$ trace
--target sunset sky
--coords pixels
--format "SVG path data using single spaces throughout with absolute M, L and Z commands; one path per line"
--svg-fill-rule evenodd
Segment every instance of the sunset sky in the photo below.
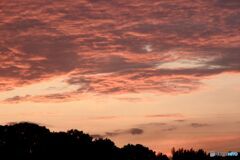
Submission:
M 172 147 L 197 148 L 202 148 L 208 151 L 240 151 L 240 0 L 0 0 L 0 124 L 4 125 L 13 122 L 27 121 L 45 125 L 53 131 L 66 131 L 73 128 L 83 131 L 97 137 L 106 137 L 111 139 L 120 147 L 128 143 L 140 143 L 158 152 L 169 153 Z

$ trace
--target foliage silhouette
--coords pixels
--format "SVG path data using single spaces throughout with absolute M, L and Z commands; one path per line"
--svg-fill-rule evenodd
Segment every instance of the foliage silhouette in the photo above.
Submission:
M 206 152 L 205 152 L 201 149 L 197 151 L 193 150 L 194 149 L 186 150 L 185 150 L 182 148 L 176 151 L 175 150 L 173 147 L 172 152 L 172 160 L 194 160 L 192 159 L 197 160 L 201 160 L 208 159 L 208 156 Z
M 79 160 L 98 160 L 96 159 L 105 160 L 170 160 L 167 156 L 161 153 L 157 154 L 157 156 L 155 152 L 144 146 L 139 144 L 135 145 L 129 144 L 121 148 L 117 147 L 111 140 L 99 138 L 100 139 L 94 139 L 89 135 L 77 130 L 70 130 L 66 132 L 50 132 L 50 130 L 43 126 L 40 126 L 36 124 L 25 122 L 21 123 L 11 124 L 3 126 L 0 126 L 0 159 L 3 160 L 41 160 L 56 159 Z M 202 150 L 194 151 L 193 149 L 189 150 L 180 149 L 176 151 L 173 148 L 172 155 L 173 153 L 172 160 L 206 160 L 210 159 L 209 155 Z M 214 157 L 216 158 L 211 158 L 211 160 L 223 160 L 219 157 Z M 235 160 L 236 157 L 230 157 L 226 160 Z

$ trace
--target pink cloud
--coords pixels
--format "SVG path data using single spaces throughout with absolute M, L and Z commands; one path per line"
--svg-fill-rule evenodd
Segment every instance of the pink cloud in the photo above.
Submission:
M 238 27 L 240 23 L 238 19 L 240 13 L 239 2 L 235 0 L 228 1 L 222 0 L 192 2 L 187 0 L 161 1 L 156 0 L 118 1 L 63 1 L 59 2 L 55 1 L 50 2 L 46 0 L 31 2 L 24 0 L 10 2 L 4 1 L 0 4 L 2 11 L 0 15 L 2 23 L 0 25 L 0 51 L 1 55 L 0 60 L 0 92 L 37 82 L 56 75 L 69 74 L 68 85 L 79 85 L 79 89 L 71 93 L 65 93 L 61 95 L 43 95 L 39 97 L 13 97 L 7 100 L 32 100 L 38 98 L 42 100 L 63 99 L 73 100 L 85 93 L 104 94 L 117 94 L 147 92 L 152 92 L 176 94 L 189 93 L 198 89 L 202 86 L 201 79 L 225 72 L 240 72 L 240 63 Z M 192 66 L 185 66 L 181 61 L 188 61 Z M 172 64 L 172 68 L 162 68 L 167 64 Z

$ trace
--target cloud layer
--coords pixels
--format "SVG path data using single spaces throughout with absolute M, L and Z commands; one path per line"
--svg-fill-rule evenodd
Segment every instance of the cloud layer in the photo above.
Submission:
M 100 1 L 86 0 L 53 1 L 45 0 L 40 1 L 16 0 L 10 1 L 2 0 L 0 4 L 1 9 L 0 18 L 0 90 L 2 92 L 52 78 L 61 75 L 68 75 L 66 82 L 70 85 L 77 85 L 76 91 L 60 94 L 54 94 L 34 96 L 21 95 L 7 99 L 6 102 L 17 102 L 22 100 L 37 101 L 57 101 L 63 99 L 73 100 L 87 93 L 100 94 L 115 94 L 149 92 L 176 93 L 188 93 L 199 88 L 202 84 L 201 79 L 225 72 L 240 72 L 240 41 L 239 30 L 240 2 L 236 0 L 217 0 L 201 1 L 179 0 L 167 1 L 151 0 L 147 1 L 141 0 L 129 1 L 125 0 L 119 1 L 114 0 L 108 1 L 104 0 Z

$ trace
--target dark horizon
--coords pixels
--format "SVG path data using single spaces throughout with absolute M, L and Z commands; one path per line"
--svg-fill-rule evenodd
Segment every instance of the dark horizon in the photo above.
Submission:
M 169 160 L 170 158 L 173 160 L 236 160 L 240 158 L 240 154 L 235 156 L 229 155 L 222 157 L 221 155 L 213 156 L 201 149 L 196 150 L 190 149 L 182 149 L 184 148 L 177 149 L 173 148 L 171 152 L 173 154 L 169 157 L 160 152 L 155 152 L 141 144 L 127 144 L 122 147 L 117 147 L 114 142 L 109 139 L 105 138 L 95 138 L 81 131 L 73 129 L 69 130 L 65 132 L 52 132 L 44 126 L 28 122 L 22 122 L 20 123 L 13 123 L 3 126 L 0 125 L 0 158 L 6 159 L 10 159 L 15 158 L 27 160 L 53 159 L 86 159 L 91 160 L 95 159 L 114 160 L 129 160 L 127 159 L 136 160 Z

